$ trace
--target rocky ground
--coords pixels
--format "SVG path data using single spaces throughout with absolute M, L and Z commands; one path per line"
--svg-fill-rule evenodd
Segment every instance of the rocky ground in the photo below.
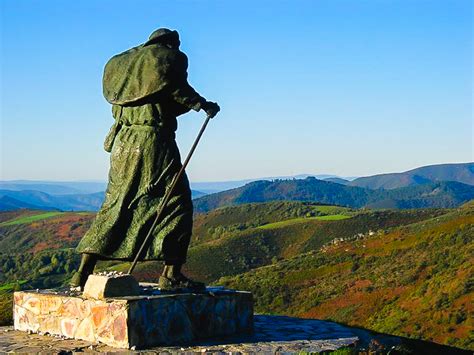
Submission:
M 335 323 L 316 320 L 306 320 L 287 317 L 269 316 L 255 316 L 255 334 L 223 339 L 214 339 L 196 344 L 191 344 L 169 347 L 161 347 L 143 350 L 134 349 L 129 351 L 113 348 L 100 344 L 94 344 L 83 341 L 59 338 L 58 337 L 27 333 L 13 330 L 13 327 L 2 327 L 0 334 L 0 352 L 17 352 L 26 353 L 45 352 L 49 353 L 98 352 L 160 353 L 165 352 L 210 352 L 215 353 L 223 352 L 227 353 L 232 352 L 246 353 L 253 352 L 316 352 L 336 350 L 342 347 L 354 346 L 360 339 L 348 328 Z
M 278 316 L 255 315 L 255 331 L 253 335 L 248 335 L 223 339 L 214 339 L 194 344 L 185 344 L 178 346 L 168 346 L 149 349 L 133 349 L 129 350 L 112 348 L 102 344 L 95 344 L 82 341 L 16 331 L 11 327 L 0 327 L 0 353 L 8 352 L 19 353 L 56 353 L 65 354 L 79 352 L 109 353 L 113 352 L 128 353 L 174 353 L 178 352 L 221 353 L 254 353 L 258 352 L 273 353 L 311 353 L 330 352 L 337 349 L 350 347 L 357 352 L 365 352 L 369 349 L 373 353 L 416 354 L 426 353 L 433 354 L 457 354 L 470 353 L 461 350 L 424 342 L 418 342 L 403 338 L 374 333 L 364 330 L 344 326 L 333 322 Z

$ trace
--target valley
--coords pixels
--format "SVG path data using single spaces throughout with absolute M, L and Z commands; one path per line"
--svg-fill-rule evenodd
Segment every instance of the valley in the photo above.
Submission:
M 217 208 L 205 213 L 195 213 L 194 234 L 185 268 L 188 275 L 211 284 L 250 290 L 255 294 L 256 312 L 332 320 L 381 332 L 437 342 L 472 349 L 473 315 L 473 267 L 474 203 L 467 203 L 458 208 L 392 209 L 358 209 L 310 202 L 288 201 L 272 201 Z M 11 292 L 16 289 L 54 287 L 65 285 L 80 261 L 73 249 L 92 221 L 94 213 L 19 210 L 0 213 L 0 308 L 0 321 L 4 324 L 11 322 Z M 161 262 L 145 262 L 138 265 L 134 275 L 141 280 L 156 281 L 161 273 Z M 128 263 L 109 261 L 99 263 L 98 269 L 126 271 Z

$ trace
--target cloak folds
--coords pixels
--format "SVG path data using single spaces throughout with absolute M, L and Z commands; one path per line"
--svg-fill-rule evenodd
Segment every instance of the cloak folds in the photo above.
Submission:
M 133 260 L 145 237 L 156 215 L 157 210 L 164 195 L 166 187 L 170 185 L 173 177 L 181 167 L 180 157 L 174 137 L 161 136 L 160 132 L 154 127 L 142 125 L 123 126 L 115 139 L 111 155 L 111 162 L 108 185 L 104 202 L 91 227 L 82 239 L 77 248 L 77 252 L 97 254 L 102 259 Z M 191 191 L 185 174 L 178 184 L 163 214 L 163 218 L 154 230 L 153 236 L 141 260 L 160 260 L 184 262 L 192 231 L 192 211 Z
M 111 150 L 109 178 L 105 200 L 92 225 L 80 242 L 77 248 L 78 252 L 98 255 L 100 259 L 133 260 L 150 228 L 167 187 L 181 167 L 180 155 L 175 141 L 176 117 L 192 109 L 198 111 L 205 100 L 187 83 L 187 57 L 179 50 L 153 44 L 139 46 L 112 58 L 104 69 L 104 96 L 113 106 L 112 110 L 116 123 L 105 144 L 107 150 Z M 177 184 L 141 260 L 161 260 L 184 263 L 192 232 L 192 216 L 193 212 L 190 186 L 187 178 L 185 174 Z

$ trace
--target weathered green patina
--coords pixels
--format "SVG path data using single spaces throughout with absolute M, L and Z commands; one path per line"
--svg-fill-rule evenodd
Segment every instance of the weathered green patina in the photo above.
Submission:
M 163 196 L 174 175 L 181 167 L 180 156 L 172 132 L 165 132 L 153 126 L 136 123 L 144 107 L 137 107 L 131 111 L 126 120 L 128 124 L 123 124 L 114 140 L 110 163 L 109 181 L 104 203 L 89 231 L 84 236 L 77 249 L 81 253 L 97 254 L 106 259 L 117 259 L 132 260 L 148 231 Z M 151 260 L 180 260 L 184 262 L 192 228 L 192 211 L 191 192 L 185 175 L 178 185 L 166 209 L 165 216 L 156 229 L 154 237 L 143 259 Z
M 179 49 L 179 40 L 175 31 L 160 30 L 152 34 L 148 42 L 112 58 L 104 70 L 104 95 L 109 102 L 113 103 L 112 110 L 115 122 L 104 144 L 105 150 L 111 151 L 109 181 L 104 202 L 94 222 L 77 247 L 77 252 L 93 255 L 100 259 L 133 260 L 152 223 L 167 187 L 182 166 L 179 152 L 175 140 L 178 116 L 192 109 L 198 111 L 202 109 L 213 117 L 220 108 L 216 104 L 205 100 L 187 83 L 187 58 Z M 188 180 L 185 174 L 177 185 L 144 255 L 142 260 L 164 260 L 170 265 L 180 265 L 185 261 L 192 230 L 192 209 L 191 193 Z M 86 274 L 93 270 L 86 270 L 81 266 L 79 273 Z M 171 38 L 161 41 L 163 33 Z M 85 282 L 81 276 L 81 284 Z

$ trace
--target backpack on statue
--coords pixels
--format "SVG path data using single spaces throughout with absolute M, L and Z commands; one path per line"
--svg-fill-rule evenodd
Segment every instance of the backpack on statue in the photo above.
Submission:
M 132 105 L 136 102 L 142 100 L 151 95 L 158 93 L 174 80 L 179 79 L 179 76 L 186 75 L 187 61 L 185 54 L 176 49 L 172 49 L 168 47 L 157 44 L 150 44 L 135 47 L 113 57 L 106 64 L 103 77 L 103 92 L 104 96 L 109 103 L 123 106 L 128 105 Z

